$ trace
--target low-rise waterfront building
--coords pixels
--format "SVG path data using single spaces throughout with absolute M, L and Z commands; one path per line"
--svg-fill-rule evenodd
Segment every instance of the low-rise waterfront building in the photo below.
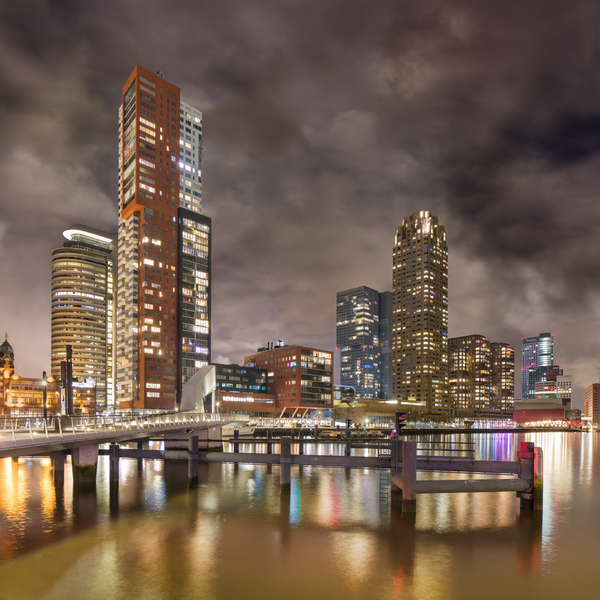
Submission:
M 35 378 L 20 376 L 15 370 L 15 357 L 14 350 L 8 340 L 8 334 L 6 334 L 4 343 L 0 347 L 0 367 L 2 371 L 0 378 L 0 415 L 8 417 L 34 417 L 41 418 L 44 413 L 44 389 L 46 389 L 46 411 L 48 416 L 60 413 L 60 394 L 57 382 L 45 380 L 41 378 Z

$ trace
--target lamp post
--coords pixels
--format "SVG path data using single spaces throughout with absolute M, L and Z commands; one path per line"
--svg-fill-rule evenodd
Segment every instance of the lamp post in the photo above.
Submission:
M 44 422 L 47 422 L 47 384 L 46 371 L 43 371 L 42 377 L 43 395 L 43 414 Z
M 51 376 L 47 377 L 46 375 L 46 371 L 43 371 L 42 377 L 43 393 L 43 417 L 45 422 L 47 422 L 47 387 L 48 383 L 52 383 L 56 380 Z

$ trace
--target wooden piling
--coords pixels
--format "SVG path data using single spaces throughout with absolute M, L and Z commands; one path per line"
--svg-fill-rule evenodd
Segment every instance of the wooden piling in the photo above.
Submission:
M 534 442 L 521 442 L 520 449 L 517 453 L 520 466 L 520 479 L 527 481 L 530 485 L 530 488 L 528 492 L 520 492 L 516 494 L 520 499 L 520 505 L 521 509 L 530 510 L 534 508 Z
M 541 447 L 535 447 L 534 452 L 533 465 L 534 469 L 533 480 L 533 510 L 543 510 L 543 452 Z

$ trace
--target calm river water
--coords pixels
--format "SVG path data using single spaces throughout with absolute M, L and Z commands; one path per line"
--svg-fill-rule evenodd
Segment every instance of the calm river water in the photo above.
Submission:
M 407 517 L 390 507 L 379 470 L 293 467 L 291 491 L 281 493 L 278 466 L 201 465 L 200 488 L 188 492 L 186 464 L 121 460 L 118 508 L 110 504 L 108 488 L 108 457 L 100 457 L 96 493 L 73 494 L 70 465 L 66 465 L 64 490 L 55 491 L 49 459 L 0 459 L 0 600 L 69 599 L 235 599 L 239 600 L 302 599 L 535 599 L 595 598 L 600 597 L 600 450 L 596 433 L 547 433 L 450 436 L 443 438 L 475 442 L 476 458 L 514 460 L 519 441 L 533 441 L 544 450 L 544 509 L 542 517 L 520 513 L 515 493 L 419 495 L 416 517 Z

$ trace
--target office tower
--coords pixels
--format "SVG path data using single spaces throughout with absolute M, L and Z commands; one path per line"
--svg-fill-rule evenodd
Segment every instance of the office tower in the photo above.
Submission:
M 357 287 L 337 293 L 336 318 L 336 344 L 340 351 L 340 385 L 354 387 L 358 397 L 375 398 L 390 398 L 391 362 L 391 292 L 380 293 L 373 289 L 365 286 Z
M 535 337 L 525 338 L 522 341 L 522 399 L 535 398 L 535 383 L 545 381 L 547 367 L 554 365 L 554 336 L 550 333 L 540 333 L 540 335 Z
M 180 89 L 162 77 L 137 65 L 125 83 L 119 117 L 119 230 L 118 237 L 119 275 L 117 311 L 118 330 L 117 377 L 118 409 L 172 409 L 176 407 L 182 386 L 196 369 L 210 362 L 210 266 L 211 220 L 201 214 L 202 113 L 180 101 Z
M 496 342 L 492 342 L 491 345 L 492 354 L 491 359 L 491 387 L 490 406 L 502 410 L 508 410 L 513 408 L 514 402 L 514 387 L 515 351 L 509 344 Z
M 589 419 L 590 419 L 593 424 L 598 424 L 598 401 L 600 394 L 600 383 L 594 383 L 587 387 L 584 392 L 584 416 Z
M 380 377 L 381 385 L 381 398 L 386 399 L 392 398 L 392 342 L 393 338 L 392 334 L 393 298 L 392 292 L 388 291 L 379 293 L 379 345 L 381 349 L 381 373 Z
M 476 334 L 449 339 L 449 378 L 450 400 L 453 411 L 453 416 L 460 417 L 493 416 L 497 410 L 512 410 L 514 401 L 514 350 L 509 344 L 489 342 L 483 335 Z
M 561 373 L 556 376 L 556 398 L 562 399 L 564 405 L 571 404 L 572 396 L 572 375 L 566 375 Z
M 393 345 L 392 394 L 400 400 L 425 403 L 429 414 L 441 417 L 447 416 L 449 411 L 448 392 L 448 253 L 445 228 L 439 224 L 438 218 L 427 211 L 420 211 L 404 218 L 396 234 L 393 256 Z
M 61 375 L 61 361 L 66 361 L 66 345 L 72 345 L 73 376 L 78 380 L 78 385 L 96 388 L 94 402 L 85 403 L 81 412 L 95 412 L 114 409 L 115 338 L 115 325 L 114 238 L 110 234 L 80 225 L 74 225 L 62 234 L 67 240 L 63 246 L 52 251 L 51 272 L 51 375 L 58 380 Z M 95 386 L 90 383 L 85 380 L 94 380 Z
M 265 347 L 259 348 L 256 353 L 245 357 L 244 361 L 247 366 L 267 369 L 267 394 L 274 394 L 277 407 L 329 409 L 333 406 L 333 352 L 326 351 L 299 345 L 284 345 L 280 339 L 277 345 L 269 344 Z

